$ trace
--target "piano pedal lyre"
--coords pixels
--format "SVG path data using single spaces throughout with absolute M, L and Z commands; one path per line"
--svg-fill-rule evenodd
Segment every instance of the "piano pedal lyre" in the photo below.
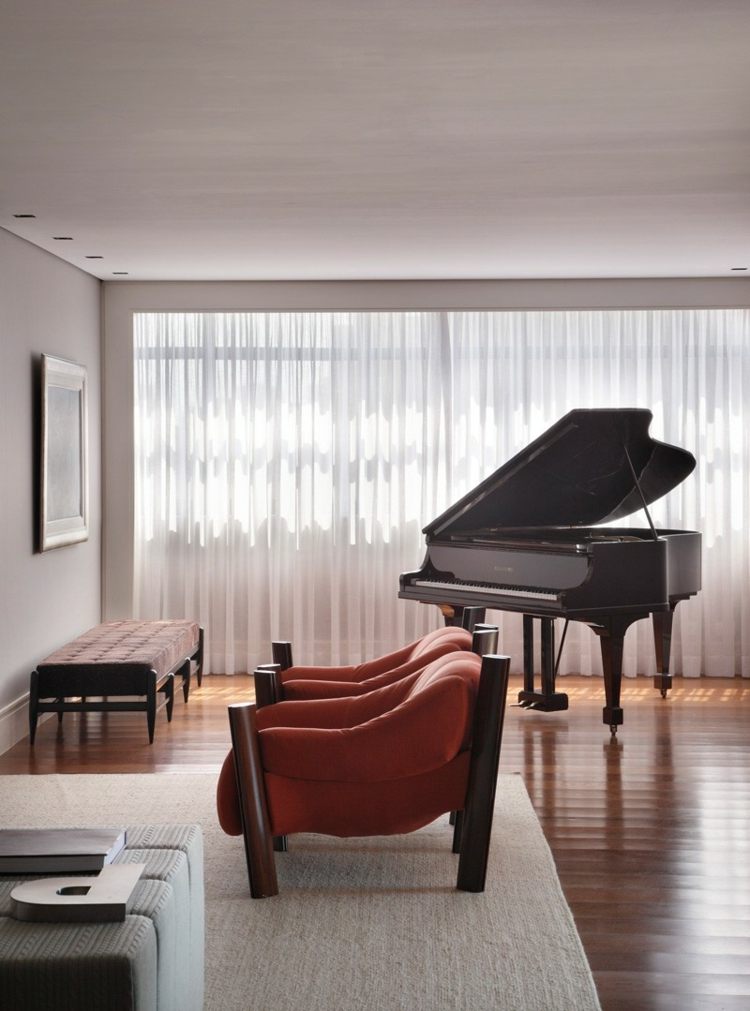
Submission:
M 541 623 L 541 690 L 536 690 L 534 686 L 534 619 L 533 615 L 523 614 L 524 689 L 518 693 L 518 703 L 523 708 L 544 712 L 567 711 L 569 703 L 567 693 L 555 692 L 555 683 L 558 665 L 567 629 L 567 621 L 561 640 L 557 659 L 555 659 L 554 640 L 554 619 L 544 617 L 539 619 Z
M 556 692 L 545 694 L 540 691 L 520 691 L 518 695 L 518 704 L 522 708 L 544 712 L 562 711 L 569 709 L 569 702 L 567 694 Z

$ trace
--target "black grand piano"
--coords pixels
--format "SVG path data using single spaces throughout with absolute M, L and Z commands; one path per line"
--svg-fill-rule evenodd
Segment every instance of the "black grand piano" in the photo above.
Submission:
M 520 612 L 524 615 L 524 690 L 519 693 L 520 705 L 545 711 L 567 709 L 567 696 L 554 688 L 565 631 L 555 658 L 554 617 L 586 622 L 600 638 L 606 701 L 602 716 L 613 735 L 623 720 L 620 695 L 624 635 L 631 623 L 652 614 L 658 671 L 654 683 L 664 697 L 671 684 L 669 661 L 672 620 L 677 603 L 698 592 L 701 582 L 701 534 L 693 531 L 655 529 L 647 507 L 685 479 L 695 467 L 695 458 L 686 450 L 653 440 L 648 433 L 652 413 L 644 409 L 580 409 L 571 411 L 526 448 L 424 528 L 428 550 L 421 570 L 401 575 L 399 597 L 439 605 L 448 624 L 459 624 L 468 608 L 481 620 L 484 608 Z M 541 620 L 541 691 L 534 687 L 534 619 Z M 649 524 L 643 528 L 602 526 L 642 508 Z

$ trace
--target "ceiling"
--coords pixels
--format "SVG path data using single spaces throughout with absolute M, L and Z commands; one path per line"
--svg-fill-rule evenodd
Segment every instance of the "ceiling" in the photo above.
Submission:
M 750 266 L 750 4 L 747 0 L 462 0 L 126 0 L 2 0 L 0 18 L 0 225 L 104 280 L 163 280 L 750 276 L 730 269 Z

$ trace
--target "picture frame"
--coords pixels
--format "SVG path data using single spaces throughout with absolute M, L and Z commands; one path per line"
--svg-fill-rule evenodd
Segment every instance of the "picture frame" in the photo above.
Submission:
M 88 540 L 88 458 L 87 373 L 84 365 L 42 353 L 41 426 L 40 525 L 39 547 L 42 552 L 55 548 Z

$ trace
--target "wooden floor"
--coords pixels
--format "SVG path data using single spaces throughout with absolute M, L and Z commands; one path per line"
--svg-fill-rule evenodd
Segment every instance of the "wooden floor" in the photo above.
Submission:
M 625 723 L 614 741 L 601 721 L 602 691 L 599 679 L 565 678 L 561 686 L 570 694 L 571 708 L 566 713 L 540 714 L 510 708 L 500 769 L 521 772 L 548 840 L 595 976 L 604 1010 L 685 1011 L 750 1008 L 750 682 L 735 680 L 679 681 L 665 702 L 646 680 L 626 681 L 624 692 Z M 208 677 L 186 705 L 176 700 L 174 720 L 168 727 L 164 712 L 159 713 L 154 745 L 147 744 L 145 719 L 138 714 L 66 716 L 62 731 L 54 718 L 40 726 L 33 751 L 25 740 L 0 757 L 0 773 L 180 772 L 217 771 L 229 745 L 225 704 L 252 697 L 250 678 Z

